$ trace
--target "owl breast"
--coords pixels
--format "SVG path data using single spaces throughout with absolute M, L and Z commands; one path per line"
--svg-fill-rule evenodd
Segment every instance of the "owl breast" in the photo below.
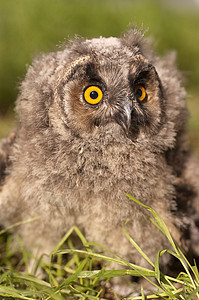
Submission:
M 97 205 L 102 205 L 102 210 L 107 209 L 107 205 L 111 209 L 111 213 L 123 213 L 123 218 L 120 214 L 121 221 L 126 221 L 127 216 L 132 215 L 131 206 L 135 214 L 136 209 L 126 196 L 126 193 L 132 194 L 135 198 L 146 203 L 153 201 L 155 202 L 157 198 L 162 199 L 169 196 L 170 192 L 168 187 L 172 177 L 164 160 L 163 156 L 152 154 L 142 140 L 135 142 L 125 136 L 123 130 L 119 124 L 111 123 L 103 128 L 97 128 L 96 136 L 86 140 L 80 137 L 73 137 L 71 141 L 67 141 L 68 146 L 62 146 L 60 151 L 54 151 L 55 155 L 53 161 L 57 163 L 48 166 L 46 179 L 42 188 L 45 186 L 44 190 L 48 192 L 49 197 L 43 196 L 53 205 L 68 208 L 75 206 L 77 215 L 81 212 L 91 212 Z M 54 186 L 52 192 L 49 196 L 49 187 Z M 123 206 L 122 210 L 118 212 L 118 206 Z M 160 178 L 160 167 L 161 166 L 162 175 Z M 164 189 L 159 188 L 164 185 Z M 64 153 L 63 148 L 67 149 Z

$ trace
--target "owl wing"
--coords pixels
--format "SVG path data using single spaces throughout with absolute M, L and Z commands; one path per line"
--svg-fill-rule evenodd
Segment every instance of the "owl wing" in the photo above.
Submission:
M 1 141 L 0 154 L 0 184 L 1 186 L 5 178 L 6 174 L 6 170 L 7 168 L 10 164 L 10 158 L 9 160 L 11 150 L 15 140 L 16 136 L 16 132 L 11 132 L 8 136 Z

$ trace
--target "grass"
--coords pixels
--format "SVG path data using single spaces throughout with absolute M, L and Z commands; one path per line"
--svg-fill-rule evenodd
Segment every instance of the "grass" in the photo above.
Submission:
M 140 285 L 140 296 L 130 296 L 123 299 L 135 300 L 152 299 L 180 299 L 184 300 L 193 299 L 199 299 L 199 273 L 196 264 L 191 265 L 176 244 L 162 219 L 157 214 L 152 208 L 146 206 L 129 195 L 128 196 L 139 205 L 144 206 L 151 214 L 152 226 L 157 226 L 167 238 L 172 246 L 174 250 L 160 249 L 154 262 L 144 253 L 126 231 L 124 224 L 123 232 L 132 244 L 151 265 L 151 269 L 143 268 L 125 260 L 115 254 L 109 252 L 101 246 L 97 245 L 102 250 L 97 252 L 95 249 L 96 244 L 88 243 L 78 228 L 72 227 L 66 234 L 60 242 L 52 251 L 50 257 L 50 263 L 46 263 L 40 258 L 37 263 L 35 271 L 40 267 L 44 269 L 45 279 L 40 279 L 36 276 L 28 274 L 26 270 L 28 261 L 31 256 L 23 247 L 21 241 L 18 242 L 19 246 L 17 250 L 13 251 L 10 245 L 12 237 L 9 235 L 5 235 L 5 230 L 0 233 L 0 239 L 5 239 L 3 243 L 4 247 L 0 249 L 0 296 L 4 299 L 24 299 L 28 300 L 33 299 L 53 299 L 57 300 L 72 299 L 120 299 L 111 287 L 111 278 L 118 276 L 130 275 L 144 278 L 155 292 L 151 293 L 147 293 L 147 298 L 142 287 Z M 172 277 L 162 273 L 159 267 L 159 258 L 166 253 L 168 253 L 178 259 L 182 266 L 183 270 L 179 273 L 177 277 Z M 75 249 L 70 238 L 74 231 L 82 244 L 82 249 Z M 114 261 L 124 269 L 113 270 L 109 270 L 109 263 Z M 156 281 L 152 281 L 151 278 L 156 278 Z M 67 249 L 65 246 L 67 242 Z

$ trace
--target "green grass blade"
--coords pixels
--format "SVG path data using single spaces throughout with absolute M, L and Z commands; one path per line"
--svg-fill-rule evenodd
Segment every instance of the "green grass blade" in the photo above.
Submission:
M 49 283 L 36 277 L 32 275 L 25 275 L 14 273 L 13 275 L 15 279 L 19 279 L 25 281 L 29 281 L 29 282 L 37 284 L 39 286 L 47 287 L 51 287 Z
M 5 281 L 8 276 L 10 275 L 10 271 L 8 270 L 9 271 L 5 271 L 2 267 L 0 270 L 1 271 L 4 273 L 0 276 L 0 284 Z
M 72 234 L 73 232 L 77 232 L 76 233 L 80 239 L 82 243 L 86 248 L 87 246 L 88 248 L 89 244 L 79 229 L 75 226 L 74 226 L 72 227 L 71 227 L 61 240 L 52 251 L 51 254 L 51 255 L 53 254 L 61 248 L 66 241 Z M 91 251 L 90 248 L 89 251 Z
M 175 251 L 178 253 L 178 248 L 177 248 L 173 239 L 165 223 L 155 211 L 150 207 L 149 207 L 136 199 L 132 196 L 130 194 L 126 194 L 127 196 L 135 202 L 137 203 L 148 210 L 153 216 L 155 220 L 156 221 L 152 223 L 155 225 L 157 225 L 158 229 L 165 235 L 170 242 Z
M 66 279 L 64 281 L 61 285 L 56 288 L 56 291 L 60 290 L 64 287 L 68 285 L 72 282 L 76 280 L 77 278 L 78 280 L 79 273 L 82 271 L 86 264 L 88 260 L 87 258 L 85 259 L 84 259 L 78 267 L 76 272 L 73 274 L 72 274 Z
M 160 251 L 159 251 L 156 257 L 155 264 L 155 273 L 157 281 L 160 283 L 160 275 L 161 273 L 159 267 L 159 259 L 161 255 L 163 255 L 166 251 L 167 250 L 162 250 Z
M 154 266 L 154 265 L 152 261 L 150 259 L 142 250 L 138 245 L 130 236 L 126 231 L 124 227 L 123 226 L 123 231 L 126 236 L 130 242 L 142 256 L 153 268 Z
M 142 298 L 140 299 L 145 300 L 146 300 L 146 298 L 144 294 L 144 290 L 142 285 L 141 287 L 141 294 Z
M 7 297 L 17 299 L 32 300 L 36 299 L 34 298 L 24 296 L 22 296 L 20 290 L 19 291 L 14 288 L 10 287 L 2 286 L 0 286 L 0 296 L 2 296 L 3 298 L 1 299 L 5 299 L 4 297 Z
M 81 299 L 85 300 L 83 299 L 88 300 L 86 299 L 90 300 L 88 299 L 95 300 L 100 300 L 98 299 L 103 300 L 107 300 L 103 298 L 99 298 L 91 295 L 87 296 L 89 295 L 83 292 L 81 292 L 75 288 L 76 287 L 71 286 L 71 289 L 76 292 L 77 295 L 80 295 L 86 297 Z
M 121 260 L 110 257 L 97 253 L 91 253 L 83 250 L 79 250 L 75 249 L 74 250 L 68 249 L 63 249 L 65 250 L 60 250 L 55 253 L 68 254 L 72 252 L 75 252 L 88 255 L 88 256 L 97 258 L 104 261 L 116 262 L 117 264 L 125 266 L 130 267 L 139 271 L 143 272 L 150 275 L 147 276 L 154 277 L 154 276 L 155 273 L 152 271 L 147 269 L 128 262 L 124 260 Z
M 97 278 L 101 278 L 99 277 L 106 278 L 118 277 L 121 276 L 128 275 L 140 277 L 140 271 L 124 269 L 120 270 L 107 270 L 101 269 L 103 270 L 86 271 L 82 271 L 78 276 L 78 278 L 93 278 L 91 279 Z M 146 276 L 154 277 L 154 272 L 152 271 L 146 271 L 148 272 L 144 272 L 142 273 Z
M 28 223 L 36 221 L 40 219 L 39 215 L 38 217 L 33 218 L 23 221 L 18 222 L 0 231 L 0 235 L 2 235 L 14 228 Z
M 195 259 L 194 260 L 194 266 L 192 266 L 192 270 L 194 274 L 196 279 L 198 282 L 199 285 L 199 272 Z
M 189 299 L 193 299 L 192 298 L 197 295 L 198 300 L 199 298 L 199 296 L 197 294 L 199 291 L 199 285 L 198 288 L 197 286 L 191 294 L 189 294 L 189 298 L 190 297 Z

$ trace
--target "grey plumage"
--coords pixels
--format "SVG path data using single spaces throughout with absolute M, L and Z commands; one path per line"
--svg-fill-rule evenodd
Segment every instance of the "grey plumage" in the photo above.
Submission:
M 126 192 L 156 210 L 167 224 L 177 242 L 189 253 L 199 252 L 197 222 L 199 214 L 198 199 L 199 186 L 196 179 L 199 174 L 198 164 L 190 152 L 186 131 L 187 118 L 186 93 L 182 85 L 181 74 L 176 70 L 174 54 L 159 58 L 140 30 L 133 29 L 120 38 L 103 38 L 88 40 L 74 40 L 62 50 L 38 57 L 29 68 L 26 76 L 20 87 L 20 93 L 16 103 L 16 111 L 19 119 L 18 126 L 14 134 L 3 141 L 0 156 L 1 185 L 0 198 L 0 223 L 5 226 L 36 216 L 41 216 L 40 220 L 20 227 L 19 231 L 27 247 L 38 246 L 42 252 L 49 252 L 72 225 L 77 225 L 83 232 L 89 241 L 100 243 L 133 262 L 145 265 L 141 257 L 122 233 L 122 225 L 129 219 L 126 229 L 144 251 L 154 260 L 158 250 L 168 247 L 168 243 L 161 233 L 150 223 L 146 211 L 126 197 Z M 99 103 L 94 104 L 102 93 Z M 91 103 L 87 102 L 87 93 Z M 91 86 L 91 91 L 86 89 Z

